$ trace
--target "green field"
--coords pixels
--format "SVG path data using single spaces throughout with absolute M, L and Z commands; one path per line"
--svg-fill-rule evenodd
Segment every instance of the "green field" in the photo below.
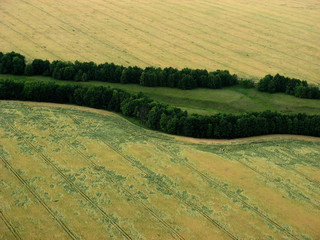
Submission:
M 319 15 L 320 7 L 318 0 L 291 1 L 277 0 L 262 1 L 258 0 L 193 0 L 138 0 L 93 0 L 89 2 L 85 0 L 69 1 L 58 0 L 54 1 L 38 0 L 0 0 L 0 27 L 1 31 L 0 42 L 0 51 L 5 52 L 14 50 L 26 56 L 30 60 L 35 58 L 72 61 L 116 62 L 116 64 L 146 66 L 205 68 L 209 70 L 227 69 L 241 77 L 260 78 L 267 74 L 279 74 L 293 77 L 320 84 L 320 19 Z
M 166 135 L 139 128 L 113 113 L 88 108 L 44 103 L 26 103 L 0 100 L 0 239 L 167 239 L 320 239 L 320 164 L 319 160 L 320 148 L 320 138 L 290 136 L 277 136 L 228 141 L 205 141 Z
M 146 96 L 163 103 L 181 108 L 191 113 L 195 113 L 207 115 L 214 114 L 219 112 L 236 114 L 251 111 L 263 111 L 267 110 L 276 111 L 284 113 L 297 113 L 320 114 L 320 109 L 319 100 L 301 99 L 293 96 L 280 93 L 274 94 L 259 92 L 255 89 L 245 89 L 238 86 L 221 89 L 203 89 L 183 90 L 170 88 L 154 87 L 145 87 L 133 84 L 127 84 L 99 82 L 75 82 L 55 80 L 51 78 L 38 76 L 28 77 L 24 76 L 2 75 L 0 73 L 0 78 L 7 79 L 53 81 L 59 84 L 80 84 L 96 86 L 109 86 L 113 88 L 119 88 L 134 93 L 143 92 Z

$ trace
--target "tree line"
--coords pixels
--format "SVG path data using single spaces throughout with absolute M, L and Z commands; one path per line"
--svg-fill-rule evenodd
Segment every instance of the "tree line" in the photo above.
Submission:
M 314 86 L 309 86 L 307 82 L 308 81 L 302 81 L 298 79 L 285 77 L 278 74 L 274 75 L 276 76 L 268 75 L 267 75 L 259 81 L 258 86 L 258 90 L 263 92 L 267 92 L 271 93 L 280 92 L 295 96 L 300 98 L 319 99 L 320 99 L 320 91 L 318 87 Z
M 97 64 L 93 62 L 83 62 L 75 61 L 74 63 L 70 62 L 58 61 L 58 60 L 50 62 L 47 60 L 35 59 L 31 64 L 26 64 L 24 56 L 18 53 L 11 52 L 6 54 L 0 53 L 0 73 L 5 74 L 25 75 L 29 76 L 36 75 L 50 76 L 56 79 L 62 80 L 79 81 L 87 81 L 92 80 L 128 84 L 128 83 L 139 84 L 143 86 L 153 87 L 158 86 L 184 89 L 205 88 L 211 88 L 215 89 L 238 84 L 238 79 L 236 75 L 232 75 L 226 70 L 219 70 L 211 72 L 205 70 L 185 68 L 181 70 L 170 67 L 162 69 L 162 68 L 147 67 L 143 69 L 136 66 L 132 67 L 126 67 L 112 63 Z
M 138 119 L 141 123 L 149 128 L 167 133 L 198 138 L 237 138 L 269 134 L 295 134 L 315 136 L 320 136 L 320 115 L 315 115 L 297 114 L 291 115 L 268 111 L 262 112 L 245 113 L 240 115 L 226 114 L 218 114 L 210 116 L 206 116 L 195 114 L 189 114 L 181 109 L 157 102 L 141 94 L 132 94 L 122 90 L 104 87 L 69 85 L 59 85 L 52 82 L 36 81 L 2 80 L 0 82 L 0 99 L 22 100 L 48 102 L 73 104 L 114 111 L 133 118 Z
M 83 62 L 75 61 L 74 63 L 56 60 L 51 62 L 47 60 L 35 59 L 30 64 L 26 64 L 25 57 L 18 53 L 12 52 L 4 54 L 0 52 L 0 74 L 7 74 L 24 75 L 31 76 L 36 75 L 49 76 L 59 80 L 80 81 L 87 81 L 91 80 L 127 84 L 138 84 L 149 87 L 167 87 L 183 89 L 207 88 L 216 89 L 236 85 L 246 88 L 255 88 L 254 81 L 246 79 L 240 79 L 226 70 L 218 70 L 210 72 L 203 69 L 193 69 L 185 68 L 181 70 L 172 67 L 164 68 L 147 67 L 143 69 L 136 66 L 132 67 L 126 67 L 112 63 L 97 64 L 93 62 Z M 320 91 L 318 87 L 308 85 L 306 81 L 288 78 L 278 74 L 274 76 L 267 75 L 258 82 L 257 89 L 260 91 L 272 93 L 281 92 L 296 96 L 301 98 L 320 99 Z

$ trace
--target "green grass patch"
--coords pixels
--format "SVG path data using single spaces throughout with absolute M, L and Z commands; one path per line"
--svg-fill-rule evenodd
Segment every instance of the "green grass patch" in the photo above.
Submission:
M 76 84 L 94 86 L 109 86 L 112 88 L 118 88 L 133 93 L 141 92 L 153 99 L 172 106 L 179 107 L 191 113 L 204 114 L 211 115 L 217 113 L 229 113 L 238 114 L 246 112 L 264 111 L 267 110 L 276 111 L 284 113 L 297 113 L 320 114 L 320 107 L 319 100 L 302 99 L 292 96 L 280 93 L 272 94 L 257 91 L 256 89 L 246 89 L 239 86 L 235 86 L 222 89 L 205 89 L 183 90 L 171 88 L 157 87 L 145 87 L 134 84 L 125 84 L 93 81 L 87 82 L 79 82 L 56 80 L 50 77 L 34 76 L 30 77 L 24 76 L 2 75 L 0 73 L 0 78 L 22 80 L 30 80 L 53 81 L 58 84 Z

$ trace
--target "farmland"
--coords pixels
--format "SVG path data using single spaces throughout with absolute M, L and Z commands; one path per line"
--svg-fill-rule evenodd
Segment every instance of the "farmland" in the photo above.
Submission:
M 203 0 L 191 1 L 174 1 L 170 0 L 160 1 L 131 1 L 127 0 L 117 1 L 94 0 L 89 2 L 84 0 L 75 1 L 15 0 L 14 1 L 4 0 L 0 2 L 0 28 L 1 32 L 0 41 L 1 51 L 6 52 L 14 50 L 26 56 L 29 61 L 35 58 L 103 62 L 107 61 L 125 65 L 176 67 L 204 68 L 210 70 L 227 69 L 241 77 L 260 78 L 269 73 L 274 74 L 278 72 L 283 75 L 304 79 L 311 83 L 319 84 L 320 50 L 319 43 L 320 33 L 319 2 L 314 0 L 298 1 L 271 0 L 266 2 L 255 0 L 246 1 L 242 0 L 212 1 Z
M 40 76 L 19 76 L 0 74 L 0 78 L 4 79 L 21 80 L 34 80 L 48 82 L 52 82 L 63 85 L 68 84 L 72 84 L 90 86 L 107 86 L 114 88 L 122 89 L 131 93 L 137 93 L 141 92 L 147 96 L 157 101 L 186 110 L 190 113 L 194 113 L 208 115 L 219 113 L 229 113 L 238 114 L 246 112 L 263 111 L 269 110 L 292 114 L 296 113 L 319 114 L 320 112 L 319 100 L 298 98 L 281 93 L 273 94 L 259 92 L 255 89 L 247 89 L 237 86 L 220 89 L 201 89 L 185 90 L 161 87 L 146 87 L 135 84 L 126 84 L 94 81 L 86 82 L 77 82 L 58 80 L 52 78 Z
M 7 101 L 0 101 L 0 239 L 182 239 L 320 239 L 320 164 L 319 160 L 320 148 L 319 138 L 286 136 L 276 136 L 227 141 L 209 140 L 205 141 L 167 135 L 143 129 L 110 112 L 81 107 L 44 103 L 34 103 Z

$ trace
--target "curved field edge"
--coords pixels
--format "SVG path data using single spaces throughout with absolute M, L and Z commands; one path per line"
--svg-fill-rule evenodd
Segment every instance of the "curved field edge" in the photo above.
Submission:
M 137 123 L 136 120 L 132 120 L 131 118 L 127 118 L 120 114 L 112 112 L 106 110 L 98 109 L 82 106 L 73 105 L 67 104 L 51 103 L 45 102 L 21 101 L 11 100 L 0 100 L 0 103 L 18 103 L 22 104 L 24 103 L 32 106 L 41 107 L 47 107 L 64 108 L 77 109 L 90 112 L 99 114 L 105 116 L 116 116 L 120 118 L 133 126 L 143 129 L 146 133 L 148 137 L 162 138 L 168 140 L 176 140 L 182 143 L 193 143 L 197 144 L 201 143 L 208 144 L 243 144 L 255 142 L 263 140 L 266 141 L 270 141 L 277 140 L 275 141 L 288 140 L 298 140 L 314 142 L 320 142 L 320 137 L 308 136 L 303 135 L 285 134 L 272 134 L 257 136 L 240 138 L 228 139 L 205 139 L 174 135 L 160 132 L 146 128 L 145 126 Z M 155 135 L 153 136 L 149 134 Z
M 31 230 L 44 221 L 50 228 L 49 232 L 38 231 L 36 237 L 50 236 L 59 239 L 63 238 L 63 231 L 58 224 L 49 218 L 45 222 L 46 210 L 40 207 L 32 219 L 26 214 L 28 210 L 35 209 L 37 203 L 10 174 L 9 168 L 23 178 L 33 192 L 40 197 L 47 206 L 52 209 L 57 219 L 63 221 L 74 235 L 82 238 L 111 236 L 117 240 L 123 236 L 111 222 L 117 223 L 122 232 L 133 238 L 144 239 L 206 239 L 210 236 L 215 239 L 240 239 L 251 238 L 318 239 L 320 233 L 318 229 L 320 209 L 319 200 L 319 161 L 316 156 L 320 154 L 319 142 L 312 139 L 304 140 L 285 139 L 248 142 L 240 141 L 236 144 L 193 144 L 177 141 L 174 137 L 140 128 L 115 114 L 90 108 L 69 106 L 56 104 L 0 101 L 1 118 L 0 127 L 1 145 L 0 154 L 3 159 L 0 163 L 2 173 L 0 183 L 7 191 L 0 191 L 0 204 L 1 208 L 22 238 L 30 238 Z M 111 221 L 105 219 L 99 208 L 112 217 Z M 135 194 L 131 197 L 125 190 Z M 84 218 L 88 221 L 84 227 Z M 146 228 L 145 221 L 150 222 Z

